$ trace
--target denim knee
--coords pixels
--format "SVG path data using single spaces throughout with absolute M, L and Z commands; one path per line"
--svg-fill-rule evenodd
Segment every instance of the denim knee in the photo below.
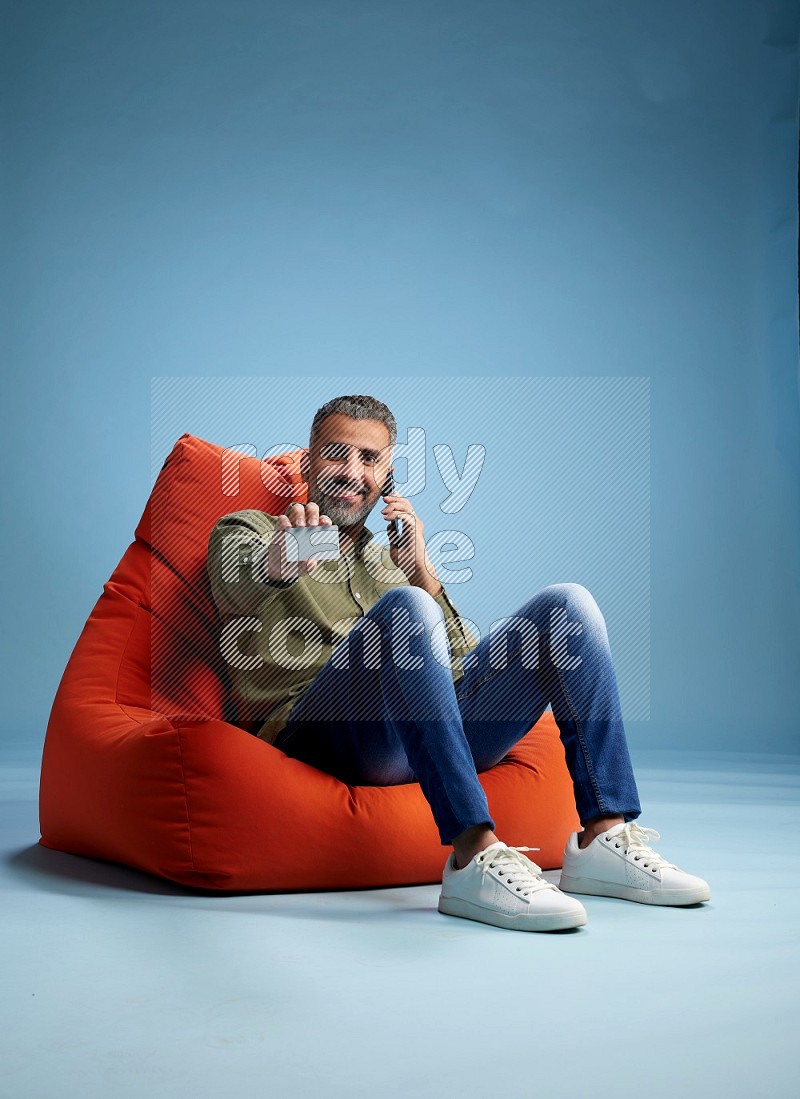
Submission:
M 543 588 L 530 600 L 528 605 L 539 602 L 543 597 L 548 605 L 548 610 L 557 609 L 565 609 L 571 619 L 594 620 L 603 621 L 603 615 L 592 593 L 584 585 L 570 582 L 549 585 Z
M 390 638 L 392 659 L 395 667 L 411 669 L 425 664 L 424 653 L 429 651 L 441 666 L 450 669 L 450 645 L 443 611 L 435 599 L 422 589 L 411 586 L 402 586 L 386 592 L 371 609 L 368 615 L 377 617 L 382 626 L 388 627 L 385 636 Z M 418 651 L 413 656 L 409 650 L 411 645 Z
M 545 596 L 555 606 L 563 606 L 568 603 L 571 608 L 586 610 L 599 610 L 592 594 L 586 587 L 578 583 L 566 582 L 549 585 L 541 589 L 537 596 Z
M 564 651 L 568 637 L 573 637 L 603 645 L 608 643 L 606 623 L 597 603 L 589 590 L 582 585 L 575 583 L 557 583 L 542 588 L 517 612 L 518 616 L 526 618 L 534 624 L 542 638 L 549 638 L 550 651 L 553 656 L 553 644 L 566 662 L 560 666 L 569 667 L 580 662 L 577 658 L 569 657 Z

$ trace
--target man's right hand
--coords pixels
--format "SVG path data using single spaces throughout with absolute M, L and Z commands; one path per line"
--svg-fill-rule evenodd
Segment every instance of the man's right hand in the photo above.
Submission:
M 313 557 L 306 561 L 287 561 L 285 531 L 294 527 L 319 526 L 333 526 L 331 518 L 324 514 L 320 514 L 318 504 L 314 503 L 303 504 L 299 502 L 294 502 L 287 507 L 285 513 L 277 517 L 275 530 L 267 552 L 267 573 L 269 580 L 286 582 L 293 581 L 313 570 L 317 565 L 317 560 Z

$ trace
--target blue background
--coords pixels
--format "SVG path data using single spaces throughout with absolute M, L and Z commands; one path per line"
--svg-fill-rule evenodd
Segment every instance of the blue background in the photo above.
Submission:
M 152 484 L 152 466 L 184 430 L 224 444 L 302 442 L 315 408 L 353 378 L 462 459 L 469 441 L 488 447 L 480 491 L 464 511 L 464 528 L 485 548 L 499 511 L 537 536 L 528 574 L 493 567 L 484 550 L 457 604 L 482 624 L 513 610 L 536 586 L 565 579 L 588 583 L 606 614 L 627 704 L 650 718 L 628 722 L 632 746 L 795 751 L 800 706 L 797 307 L 797 6 L 777 0 L 574 2 L 209 2 L 49 3 L 6 5 L 3 186 L 6 367 L 3 377 L 4 736 L 40 741 L 61 671 L 87 615 L 128 542 Z M 630 423 L 628 405 L 605 402 L 593 418 L 586 379 L 646 379 L 648 438 L 621 432 L 638 457 L 617 464 L 621 485 L 634 475 L 638 516 L 647 496 L 647 527 L 632 546 L 624 512 L 603 527 L 619 485 L 585 494 L 569 522 L 557 513 L 581 478 L 552 452 L 559 423 L 574 441 Z M 261 433 L 235 439 L 224 378 L 275 379 L 275 401 L 263 401 Z M 222 379 L 213 401 L 166 410 L 150 397 L 152 378 Z M 576 379 L 576 400 L 545 421 L 535 397 L 537 378 Z M 634 602 L 620 579 L 643 563 Z M 422 514 L 432 531 L 450 523 L 432 508 Z M 650 660 L 643 697 L 641 652 Z M 617 529 L 619 557 L 608 551 Z

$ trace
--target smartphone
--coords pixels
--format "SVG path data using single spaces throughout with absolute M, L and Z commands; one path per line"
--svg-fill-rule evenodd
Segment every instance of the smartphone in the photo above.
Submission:
M 395 488 L 393 474 L 393 470 L 390 468 L 381 492 L 382 495 L 395 492 Z M 399 541 L 402 533 L 402 525 L 400 520 L 395 518 L 391 522 L 391 528 Z
M 319 561 L 340 558 L 339 529 L 337 524 L 285 528 L 286 560 L 292 562 L 307 561 L 312 557 Z

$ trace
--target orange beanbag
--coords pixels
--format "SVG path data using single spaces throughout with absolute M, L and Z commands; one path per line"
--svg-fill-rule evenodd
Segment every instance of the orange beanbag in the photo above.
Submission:
M 388 787 L 350 786 L 297 760 L 229 721 L 227 673 L 218 646 L 219 624 L 206 573 L 207 539 L 219 516 L 251 507 L 278 515 L 290 499 L 306 500 L 297 451 L 266 460 L 238 455 L 186 434 L 175 445 L 158 478 L 136 534 L 89 617 L 61 679 L 46 732 L 40 782 L 40 843 L 49 848 L 128 865 L 187 886 L 217 891 L 316 890 L 439 882 L 446 856 L 428 804 L 417 783 Z M 532 857 L 546 868 L 559 867 L 567 834 L 579 826 L 571 784 L 553 715 L 548 711 L 501 763 L 480 775 L 500 837 L 510 844 L 541 848 Z

